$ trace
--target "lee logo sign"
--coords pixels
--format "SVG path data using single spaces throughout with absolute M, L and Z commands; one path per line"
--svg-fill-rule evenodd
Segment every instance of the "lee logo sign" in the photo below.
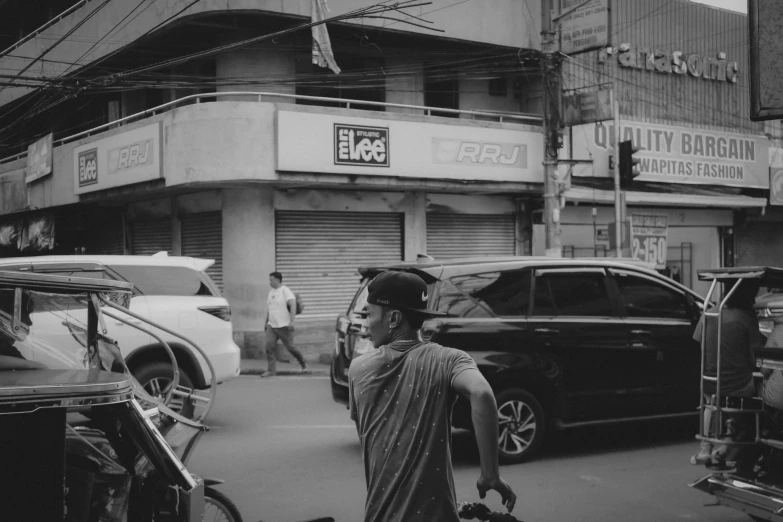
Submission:
M 78 186 L 82 187 L 98 183 L 98 168 L 97 149 L 93 148 L 78 154 Z
M 334 136 L 335 142 L 334 161 L 335 165 L 343 165 L 389 167 L 390 163 L 389 152 L 389 129 L 384 127 L 353 126 L 349 125 L 334 124 Z
M 74 188 L 76 194 L 80 194 L 108 189 L 162 178 L 162 126 L 160 122 L 155 123 L 111 136 L 74 148 Z

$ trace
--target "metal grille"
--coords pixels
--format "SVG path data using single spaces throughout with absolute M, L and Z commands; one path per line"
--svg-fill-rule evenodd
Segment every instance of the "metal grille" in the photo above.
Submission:
M 182 255 L 192 257 L 214 259 L 215 263 L 205 271 L 222 291 L 223 287 L 223 269 L 222 216 L 221 211 L 185 215 L 181 216 Z
M 461 257 L 508 256 L 515 255 L 515 217 L 511 215 L 432 214 L 427 214 L 427 254 L 437 259 L 444 259 Z
M 165 251 L 170 252 L 172 247 L 172 239 L 171 224 L 168 218 L 164 218 L 156 221 L 145 221 L 135 222 L 131 224 L 131 253 L 135 255 L 151 255 L 161 251 Z
M 301 296 L 306 306 L 301 318 L 328 318 L 346 311 L 360 283 L 359 267 L 399 262 L 403 255 L 402 230 L 403 215 L 395 213 L 302 212 L 279 211 L 275 213 L 276 227 L 276 270 L 282 273 L 285 285 Z

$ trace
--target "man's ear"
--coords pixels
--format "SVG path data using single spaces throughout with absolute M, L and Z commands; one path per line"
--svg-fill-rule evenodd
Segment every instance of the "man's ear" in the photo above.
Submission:
M 389 318 L 389 324 L 390 328 L 395 328 L 401 325 L 403 321 L 402 313 L 398 310 L 391 310 Z

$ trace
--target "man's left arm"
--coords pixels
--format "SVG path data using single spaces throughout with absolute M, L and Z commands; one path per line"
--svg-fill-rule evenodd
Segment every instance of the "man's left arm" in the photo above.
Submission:
M 500 477 L 498 459 L 498 422 L 497 407 L 493 392 L 490 386 L 478 369 L 474 367 L 463 370 L 455 376 L 452 382 L 452 388 L 461 395 L 470 401 L 473 424 L 480 456 L 481 475 L 477 483 L 480 498 L 485 498 L 487 490 L 495 490 L 500 494 L 503 502 L 509 512 L 513 510 L 516 500 L 516 496 L 508 483 Z
M 295 299 L 289 299 L 287 302 L 287 306 L 290 316 L 290 322 L 288 328 L 293 331 L 294 328 L 294 323 L 296 315 L 296 303 Z

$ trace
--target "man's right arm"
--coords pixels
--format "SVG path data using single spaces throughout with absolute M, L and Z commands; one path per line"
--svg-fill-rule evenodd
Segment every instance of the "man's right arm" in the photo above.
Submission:
M 500 477 L 498 459 L 498 424 L 497 407 L 493 392 L 490 386 L 478 369 L 471 368 L 462 371 L 454 377 L 452 384 L 454 390 L 470 401 L 473 424 L 479 451 L 481 470 L 481 475 L 477 483 L 480 498 L 484 498 L 488 490 L 495 490 L 501 495 L 503 503 L 507 508 L 509 512 L 513 510 L 516 500 L 516 496 L 508 483 Z

